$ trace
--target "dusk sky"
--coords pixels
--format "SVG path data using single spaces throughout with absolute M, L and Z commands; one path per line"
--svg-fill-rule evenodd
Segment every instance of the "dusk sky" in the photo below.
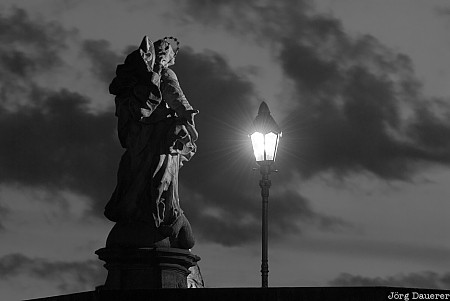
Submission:
M 269 198 L 269 286 L 338 286 L 383 285 L 450 289 L 450 18 L 449 0 L 184 1 L 66 0 L 0 0 L 0 300 L 14 300 L 92 290 L 105 282 L 106 272 L 94 252 L 105 246 L 106 238 L 113 224 L 102 215 L 113 190 L 122 149 L 117 137 L 113 95 L 108 94 L 108 86 L 127 54 L 138 47 L 145 34 L 153 40 L 172 35 L 182 43 L 174 69 L 190 104 L 201 112 L 195 118 L 199 133 L 198 152 L 180 171 L 180 201 L 197 239 L 192 252 L 202 258 L 199 264 L 207 287 L 260 287 L 261 205 L 259 182 L 248 133 L 261 101 L 265 100 L 283 131 Z

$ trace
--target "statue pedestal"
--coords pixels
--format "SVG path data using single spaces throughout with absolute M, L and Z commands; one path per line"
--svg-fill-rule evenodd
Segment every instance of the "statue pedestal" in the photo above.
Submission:
M 187 277 L 190 272 L 188 267 L 195 266 L 200 257 L 196 256 L 186 249 L 168 248 L 113 248 L 109 247 L 100 249 L 95 252 L 101 260 L 105 262 L 105 267 L 108 271 L 108 275 L 105 284 L 97 289 L 104 290 L 113 290 L 120 289 L 124 290 L 141 289 L 168 288 L 187 288 Z

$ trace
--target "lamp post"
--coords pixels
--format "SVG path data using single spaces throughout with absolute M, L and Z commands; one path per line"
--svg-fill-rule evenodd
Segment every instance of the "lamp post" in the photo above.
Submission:
M 272 117 L 266 103 L 262 102 L 259 108 L 257 116 L 253 122 L 253 130 L 250 136 L 256 161 L 259 166 L 260 173 L 262 177 L 259 184 L 261 188 L 262 204 L 262 260 L 261 265 L 262 287 L 264 288 L 268 287 L 268 200 L 271 183 L 268 175 L 273 171 L 271 167 L 275 160 L 279 139 L 282 134 L 280 128 Z

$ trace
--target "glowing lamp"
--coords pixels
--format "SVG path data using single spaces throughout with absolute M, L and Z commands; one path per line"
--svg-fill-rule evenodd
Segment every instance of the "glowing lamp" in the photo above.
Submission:
M 275 161 L 279 139 L 282 135 L 281 131 L 279 127 L 271 115 L 268 107 L 266 103 L 262 102 L 259 108 L 258 114 L 253 123 L 253 133 L 250 135 L 252 143 L 255 158 L 258 164 L 263 165 L 270 165 Z
M 282 134 L 280 128 L 272 117 L 266 103 L 262 102 L 259 108 L 257 116 L 253 122 L 253 129 L 250 136 L 256 161 L 260 167 L 259 169 L 262 176 L 260 182 L 262 201 L 262 250 L 261 271 L 262 287 L 264 288 L 268 287 L 268 211 L 268 207 L 269 189 L 271 185 L 271 181 L 269 179 L 269 174 L 273 171 L 271 167 L 272 163 L 275 161 L 279 139 Z

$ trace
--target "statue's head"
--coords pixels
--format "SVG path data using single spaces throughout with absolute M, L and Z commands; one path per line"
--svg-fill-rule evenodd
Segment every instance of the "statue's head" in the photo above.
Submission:
M 156 59 L 154 46 L 152 41 L 146 36 L 145 35 L 139 47 L 139 51 L 141 55 L 142 58 L 146 64 L 148 70 L 152 70 Z
M 173 37 L 166 37 L 157 41 L 153 44 L 155 50 L 156 58 L 156 62 L 163 66 L 163 67 L 167 67 L 175 64 L 175 58 L 178 52 L 179 48 L 179 43 L 177 39 Z M 176 44 L 176 48 L 174 51 L 172 44 Z

